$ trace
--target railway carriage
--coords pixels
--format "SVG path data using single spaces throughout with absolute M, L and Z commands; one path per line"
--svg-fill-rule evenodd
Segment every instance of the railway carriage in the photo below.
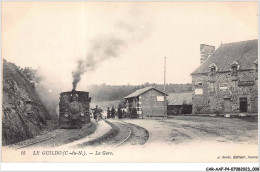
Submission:
M 91 99 L 89 96 L 89 92 L 87 92 L 72 90 L 72 91 L 60 93 L 59 110 L 59 124 L 60 128 L 80 128 L 85 124 L 90 122 L 90 105 Z

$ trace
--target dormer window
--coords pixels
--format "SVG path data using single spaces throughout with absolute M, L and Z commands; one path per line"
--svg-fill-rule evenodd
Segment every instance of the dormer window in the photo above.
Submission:
M 235 60 L 231 65 L 231 69 L 232 75 L 236 75 L 235 76 L 237 75 L 237 71 L 239 66 L 237 62 Z
M 215 76 L 216 70 L 214 67 L 212 68 L 211 69 L 211 76 Z
M 209 66 L 210 70 L 210 76 L 212 77 L 216 75 L 217 67 L 214 63 Z
M 232 66 L 232 75 L 237 75 L 237 66 Z

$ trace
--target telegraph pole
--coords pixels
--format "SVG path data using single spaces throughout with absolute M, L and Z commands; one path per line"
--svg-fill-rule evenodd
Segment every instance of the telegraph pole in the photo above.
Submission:
M 164 57 L 164 93 L 166 89 L 166 84 L 165 86 L 166 82 L 166 57 Z
M 166 88 L 166 57 L 164 57 L 164 92 L 165 94 Z M 167 116 L 166 107 L 167 106 L 166 101 L 166 95 L 164 94 L 164 118 L 168 117 Z

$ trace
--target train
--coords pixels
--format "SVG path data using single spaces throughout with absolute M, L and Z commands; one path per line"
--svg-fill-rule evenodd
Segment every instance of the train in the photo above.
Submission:
M 77 129 L 82 128 L 82 126 L 88 123 L 90 123 L 90 107 L 91 97 L 89 97 L 89 92 L 81 91 L 76 91 L 74 88 L 72 91 L 64 92 L 60 93 L 59 106 L 59 127 L 62 128 L 73 129 Z

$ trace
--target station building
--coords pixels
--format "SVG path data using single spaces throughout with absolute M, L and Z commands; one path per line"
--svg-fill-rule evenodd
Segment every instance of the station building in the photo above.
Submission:
M 204 113 L 236 113 L 245 112 L 254 113 L 258 112 L 258 40 L 249 40 L 240 42 L 221 44 L 219 48 L 213 51 L 213 46 L 202 44 L 200 48 L 201 52 L 201 65 L 191 74 L 192 78 L 192 88 L 193 92 L 192 97 L 193 104 L 192 109 L 193 114 Z
M 158 117 L 167 117 L 166 98 L 167 94 L 153 87 L 144 87 L 146 88 L 139 89 L 129 95 L 125 97 L 127 109 L 128 112 L 131 113 L 135 110 L 137 111 L 137 118 L 141 118 Z

